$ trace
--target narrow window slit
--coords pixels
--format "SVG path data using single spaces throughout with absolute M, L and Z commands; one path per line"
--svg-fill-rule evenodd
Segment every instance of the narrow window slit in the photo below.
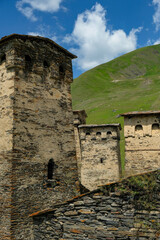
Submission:
M 50 159 L 48 163 L 48 179 L 53 179 L 53 175 L 55 166 L 53 159 Z
M 6 54 L 3 54 L 0 59 L 0 64 L 1 64 L 6 61 Z
M 45 59 L 43 63 L 44 68 L 49 68 L 50 65 Z

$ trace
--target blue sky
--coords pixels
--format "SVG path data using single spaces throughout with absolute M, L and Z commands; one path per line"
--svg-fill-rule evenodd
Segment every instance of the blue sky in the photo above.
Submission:
M 0 0 L 0 38 L 6 35 L 13 33 L 39 35 L 51 38 L 59 44 L 78 56 L 78 59 L 73 61 L 73 65 L 74 77 L 76 77 L 85 71 L 95 66 L 113 59 L 123 54 L 138 48 L 146 46 L 160 43 L 160 0 L 75 0 Z

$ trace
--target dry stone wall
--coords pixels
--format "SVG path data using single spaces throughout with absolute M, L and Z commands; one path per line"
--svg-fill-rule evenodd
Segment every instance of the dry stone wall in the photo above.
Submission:
M 159 168 L 160 168 L 160 114 L 150 114 L 145 115 L 125 116 L 124 125 L 125 147 L 125 172 L 126 176 L 132 175 L 133 174 L 145 172 Z
M 76 240 L 91 240 L 95 239 L 104 240 L 160 240 L 160 171 L 149 173 L 149 174 L 133 177 L 122 181 L 122 182 L 109 185 L 100 190 L 94 191 L 67 202 L 67 203 L 57 206 L 51 211 L 38 214 L 33 214 L 34 220 L 34 232 L 35 240 Z

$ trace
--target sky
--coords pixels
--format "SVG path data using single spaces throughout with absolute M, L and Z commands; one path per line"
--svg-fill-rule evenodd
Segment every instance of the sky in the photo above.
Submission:
M 126 53 L 141 47 L 152 45 L 160 43 L 160 0 L 75 0 L 0 0 L 0 38 L 13 33 L 37 35 L 48 37 L 74 54 L 79 58 L 73 60 L 73 68 L 74 78 L 77 77 L 84 72 L 98 65 L 106 62 Z

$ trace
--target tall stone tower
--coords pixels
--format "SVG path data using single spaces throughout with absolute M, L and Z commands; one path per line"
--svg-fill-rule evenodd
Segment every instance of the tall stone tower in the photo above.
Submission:
M 120 131 L 121 127 L 120 124 L 103 124 L 101 125 L 77 125 L 76 149 L 79 145 L 80 150 L 76 152 L 78 152 L 77 158 L 78 162 L 78 166 L 80 169 L 80 176 L 81 184 L 87 189 L 91 191 L 96 189 L 98 186 L 102 185 L 119 180 L 121 176 L 121 170 L 120 147 Z M 82 117 L 80 119 L 80 113 L 79 115 L 80 122 L 82 121 Z M 73 117 L 76 117 L 75 112 Z M 76 122 L 74 120 L 74 125 Z M 76 124 L 75 127 L 76 129 Z M 82 111 L 81 114 L 82 115 Z
M 23 240 L 32 239 L 32 223 L 29 214 L 49 207 L 73 197 L 77 194 L 76 183 L 78 177 L 75 150 L 73 122 L 73 116 L 71 102 L 70 85 L 72 81 L 72 66 L 71 61 L 75 56 L 52 41 L 46 38 L 14 34 L 0 39 L 0 130 L 0 201 L 1 211 L 0 226 L 0 233 L 1 239 L 19 239 Z

